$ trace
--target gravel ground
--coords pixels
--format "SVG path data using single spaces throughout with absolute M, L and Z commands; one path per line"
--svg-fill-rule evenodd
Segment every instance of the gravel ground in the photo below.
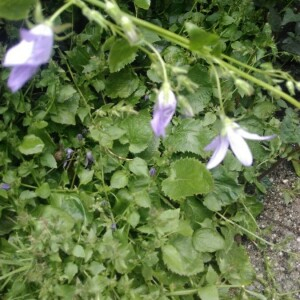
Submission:
M 250 257 L 252 263 L 255 269 L 257 279 L 251 289 L 261 292 L 267 299 L 274 300 L 283 300 L 300 299 L 300 218 L 300 178 L 296 176 L 290 163 L 283 163 L 274 170 L 264 179 L 271 185 L 263 199 L 264 205 L 264 209 L 257 221 L 258 224 L 262 231 L 260 236 L 275 245 L 275 247 L 258 245 L 250 242 L 246 244 Z

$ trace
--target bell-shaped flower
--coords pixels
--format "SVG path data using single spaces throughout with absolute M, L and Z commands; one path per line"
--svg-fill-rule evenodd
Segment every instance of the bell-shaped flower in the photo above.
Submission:
M 165 128 L 167 127 L 171 120 L 175 112 L 176 108 L 176 103 L 177 103 L 175 95 L 172 91 L 170 87 L 169 83 L 165 82 L 160 90 L 158 94 L 158 99 L 154 109 L 153 117 L 151 121 L 151 125 L 155 135 L 158 137 L 161 136 L 165 136 Z
M 265 140 L 269 140 L 275 137 L 277 135 L 264 136 L 260 136 L 254 133 L 250 133 L 243 129 L 236 123 L 227 117 L 223 117 L 223 128 L 220 135 L 214 138 L 210 144 L 205 147 L 205 151 L 214 151 L 212 156 L 207 165 L 207 169 L 211 169 L 215 167 L 222 162 L 227 152 L 229 146 L 239 161 L 245 166 L 250 166 L 253 161 L 253 157 L 249 147 L 244 139 L 254 140 L 261 141 Z
M 21 88 L 38 70 L 39 66 L 49 61 L 53 45 L 53 32 L 51 27 L 41 23 L 30 30 L 21 29 L 20 33 L 21 37 L 21 41 L 16 45 L 9 49 L 6 54 L 4 59 L 3 66 L 12 68 L 8 81 L 8 85 L 12 92 L 15 92 Z

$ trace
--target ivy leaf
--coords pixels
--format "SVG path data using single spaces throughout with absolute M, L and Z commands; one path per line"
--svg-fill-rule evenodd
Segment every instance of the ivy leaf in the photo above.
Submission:
M 38 137 L 32 134 L 28 135 L 27 135 L 24 137 L 22 142 L 18 149 L 23 154 L 28 155 L 40 153 L 42 152 L 44 148 L 44 144 L 42 140 Z
M 30 9 L 36 2 L 36 0 L 25 0 L 27 1 L 21 0 L 1 0 L 0 3 L 0 17 L 3 18 L 10 20 L 18 20 L 25 19 Z
M 210 174 L 204 165 L 195 159 L 190 158 L 186 158 L 177 161 L 171 165 L 170 176 L 162 182 L 162 189 L 164 193 L 172 199 L 177 200 L 190 196 L 198 194 L 203 194 L 207 193 L 211 191 L 213 186 L 213 182 L 212 178 Z
M 213 135 L 208 128 L 203 128 L 200 120 L 184 119 L 176 128 L 176 130 L 165 139 L 164 144 L 171 152 L 191 152 L 202 156 L 206 156 L 208 154 L 203 149 L 209 142 L 212 139 Z
M 214 230 L 207 228 L 203 228 L 196 231 L 193 236 L 193 244 L 196 250 L 202 252 L 214 252 L 223 249 L 225 245 L 223 237 L 215 230 Z
M 110 50 L 108 61 L 109 68 L 111 73 L 120 71 L 120 70 L 128 64 L 133 62 L 136 56 L 137 48 L 130 45 L 126 40 L 120 39 L 116 41 L 115 41 Z
M 128 68 L 125 68 L 120 71 L 109 75 L 105 83 L 107 96 L 108 96 L 113 99 L 118 97 L 122 98 L 126 98 L 130 96 L 133 92 L 137 90 L 139 84 L 139 80 L 137 76 Z
M 204 266 L 202 256 L 199 252 L 195 250 L 193 246 L 191 237 L 185 237 L 179 236 L 172 241 L 168 244 L 162 247 L 163 260 L 166 265 L 171 271 L 180 275 L 189 276 L 194 275 L 204 270 Z

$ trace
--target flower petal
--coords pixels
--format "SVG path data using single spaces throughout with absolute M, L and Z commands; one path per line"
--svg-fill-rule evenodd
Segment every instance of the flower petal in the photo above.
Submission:
M 258 134 L 250 133 L 243 129 L 241 128 L 239 128 L 235 130 L 237 134 L 238 134 L 244 138 L 251 140 L 270 140 L 272 139 L 277 136 L 275 134 L 270 136 L 259 136 Z
M 15 92 L 21 88 L 37 71 L 38 69 L 38 67 L 32 66 L 24 66 L 20 65 L 22 66 L 17 66 L 13 68 L 10 74 L 8 81 L 8 87 L 12 90 L 10 91 Z
M 237 129 L 228 128 L 227 131 L 227 135 L 231 149 L 237 158 L 242 164 L 246 166 L 250 166 L 252 164 L 253 160 L 252 154 L 249 147 L 241 135 L 240 136 Z
M 23 40 L 20 43 L 13 47 L 8 50 L 6 54 L 4 59 L 3 66 L 7 67 L 16 66 L 22 65 L 27 63 L 27 62 L 30 58 L 32 54 L 34 46 L 34 42 L 30 42 Z
M 155 135 L 159 137 L 160 136 L 165 136 L 165 128 L 167 127 L 171 120 L 175 112 L 176 108 L 176 98 L 174 94 L 171 90 L 167 91 L 168 92 L 166 95 L 164 89 L 159 92 L 157 103 L 154 108 L 153 118 L 151 121 L 151 125 Z
M 221 163 L 225 156 L 228 149 L 229 143 L 229 142 L 227 138 L 228 137 L 218 136 L 207 146 L 206 147 L 205 151 L 209 145 L 211 149 L 215 149 L 215 150 L 212 156 L 207 165 L 207 169 L 211 169 L 215 167 L 219 164 Z
M 218 136 L 214 138 L 204 149 L 206 151 L 213 151 L 219 146 L 220 142 L 220 136 Z

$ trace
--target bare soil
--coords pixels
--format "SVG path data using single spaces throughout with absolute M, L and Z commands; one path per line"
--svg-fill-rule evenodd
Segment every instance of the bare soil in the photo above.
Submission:
M 263 196 L 264 209 L 257 221 L 261 231 L 259 235 L 269 242 L 275 245 L 273 246 L 259 245 L 255 243 L 249 242 L 245 244 L 256 272 L 256 281 L 250 289 L 262 293 L 267 299 L 274 300 L 295 300 L 300 299 L 300 205 L 300 178 L 296 176 L 291 164 L 288 162 L 284 162 L 263 179 L 270 185 L 267 194 Z

